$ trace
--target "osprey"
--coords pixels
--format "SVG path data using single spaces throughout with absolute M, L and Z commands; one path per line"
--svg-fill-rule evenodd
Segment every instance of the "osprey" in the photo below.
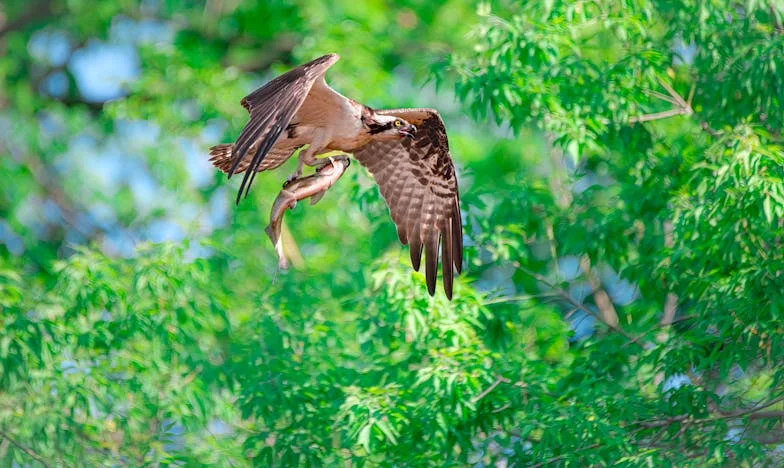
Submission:
M 400 240 L 405 245 L 410 243 L 410 256 L 413 268 L 418 272 L 424 248 L 426 281 L 429 294 L 434 296 L 438 264 L 439 243 L 441 249 L 443 284 L 446 295 L 451 301 L 454 272 L 460 273 L 462 265 L 462 226 L 456 174 L 450 154 L 444 123 L 435 109 L 412 109 L 375 110 L 342 95 L 327 85 L 324 76 L 328 68 L 340 58 L 337 54 L 329 54 L 297 67 L 274 79 L 242 99 L 241 103 L 251 116 L 235 143 L 214 146 L 210 150 L 212 164 L 230 176 L 245 172 L 237 197 L 238 204 L 243 192 L 247 195 L 256 173 L 280 166 L 302 147 L 308 145 L 299 153 L 297 171 L 288 178 L 293 181 L 301 176 L 304 165 L 322 167 L 328 158 L 315 157 L 334 150 L 350 153 L 372 173 L 388 206 Z

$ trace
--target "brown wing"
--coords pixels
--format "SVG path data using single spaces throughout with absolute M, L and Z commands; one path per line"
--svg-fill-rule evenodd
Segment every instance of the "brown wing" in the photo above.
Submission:
M 398 109 L 378 111 L 382 114 L 398 116 L 417 126 L 417 133 L 414 139 L 407 138 L 391 141 L 372 141 L 353 154 L 361 164 L 367 167 L 378 184 L 395 223 L 400 241 L 404 244 L 410 244 L 410 255 L 414 270 L 419 270 L 423 246 L 425 253 L 426 277 L 429 294 L 434 295 L 438 264 L 439 240 L 441 248 L 444 289 L 447 296 L 451 300 L 454 271 L 462 272 L 462 225 L 457 180 L 454 166 L 449 152 L 448 141 L 444 125 L 437 111 L 430 109 Z
M 232 163 L 227 172 L 230 178 L 242 164 L 246 170 L 237 197 L 238 204 L 244 190 L 247 195 L 256 173 L 265 157 L 289 124 L 293 116 L 302 105 L 317 80 L 322 79 L 326 70 L 338 60 L 339 56 L 335 54 L 329 54 L 293 69 L 286 73 L 277 77 L 244 98 L 240 103 L 249 111 L 250 119 L 232 148 Z M 241 163 L 246 156 L 251 157 L 250 163 Z

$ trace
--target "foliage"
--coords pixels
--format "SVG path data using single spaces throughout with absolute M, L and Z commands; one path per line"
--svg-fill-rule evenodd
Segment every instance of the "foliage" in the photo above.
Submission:
M 0 410 L 0 461 L 30 466 L 187 464 L 244 465 L 626 465 L 633 466 L 778 465 L 782 459 L 784 262 L 784 101 L 784 6 L 774 1 L 621 0 L 605 2 L 494 2 L 357 1 L 231 2 L 41 0 L 0 5 Z M 247 118 L 238 100 L 275 74 L 327 51 L 343 55 L 328 76 L 334 88 L 371 106 L 436 106 L 445 118 L 460 178 L 467 259 L 452 301 L 427 295 L 422 274 L 412 272 L 383 203 L 365 170 L 354 167 L 320 204 L 287 213 L 285 235 L 295 269 L 281 273 L 264 229 L 272 200 L 289 168 L 258 177 L 250 197 L 237 207 L 231 205 L 237 182 L 218 175 L 207 163 L 206 147 L 235 137 Z

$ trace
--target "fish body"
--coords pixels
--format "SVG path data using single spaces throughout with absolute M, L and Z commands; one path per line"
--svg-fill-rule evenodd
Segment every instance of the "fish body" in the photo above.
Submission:
M 296 179 L 285 184 L 273 204 L 270 215 L 270 222 L 265 231 L 272 241 L 279 259 L 279 268 L 288 269 L 288 261 L 284 253 L 281 238 L 282 220 L 286 210 L 294 208 L 300 200 L 311 198 L 311 205 L 317 203 L 331 186 L 341 177 L 350 163 L 348 155 L 340 155 L 332 157 L 312 175 Z

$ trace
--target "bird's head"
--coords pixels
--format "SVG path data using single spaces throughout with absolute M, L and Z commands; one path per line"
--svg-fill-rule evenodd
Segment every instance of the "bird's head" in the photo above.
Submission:
M 402 138 L 413 138 L 416 134 L 417 130 L 415 126 L 403 119 L 395 116 L 383 115 L 376 113 L 367 119 L 363 119 L 369 133 L 374 139 L 385 140 L 390 140 Z

